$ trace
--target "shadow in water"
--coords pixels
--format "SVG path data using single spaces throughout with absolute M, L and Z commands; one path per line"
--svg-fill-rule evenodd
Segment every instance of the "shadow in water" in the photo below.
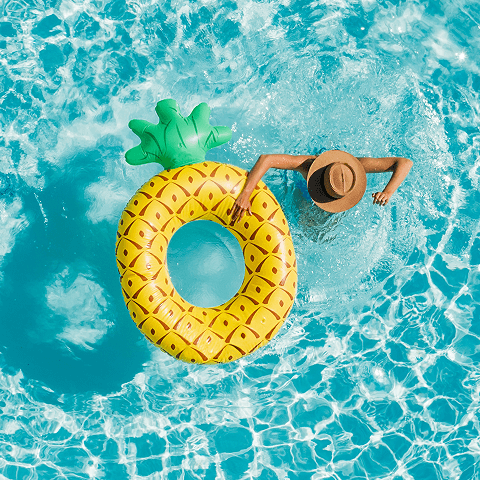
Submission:
M 76 393 L 94 391 L 103 394 L 118 390 L 122 384 L 131 380 L 150 356 L 148 345 L 131 320 L 123 301 L 115 259 L 116 226 L 106 222 L 92 224 L 85 216 L 87 204 L 84 198 L 84 187 L 98 175 L 93 166 L 97 160 L 93 153 L 77 160 L 82 162 L 82 168 L 77 173 L 59 178 L 35 196 L 30 190 L 22 197 L 24 210 L 28 217 L 29 227 L 17 237 L 14 249 L 5 259 L 1 301 L 2 317 L 0 328 L 0 344 L 8 367 L 22 370 L 26 382 L 30 379 L 39 381 L 59 393 Z

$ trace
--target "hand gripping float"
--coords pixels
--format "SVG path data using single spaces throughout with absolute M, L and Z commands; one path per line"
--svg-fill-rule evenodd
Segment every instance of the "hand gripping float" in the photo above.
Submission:
M 175 124 L 156 129 L 165 137 L 165 129 L 176 128 L 171 135 L 175 138 L 163 145 L 159 139 L 146 142 L 126 153 L 127 161 L 133 164 L 132 155 L 143 162 L 154 161 L 171 166 L 145 183 L 131 199 L 122 214 L 117 232 L 116 255 L 124 298 L 128 309 L 137 326 L 152 343 L 176 358 L 191 363 L 222 363 L 235 360 L 252 352 L 269 342 L 278 331 L 289 313 L 295 297 L 297 277 L 295 253 L 287 222 L 280 206 L 264 182 L 259 182 L 251 197 L 252 215 L 231 226 L 230 211 L 246 180 L 247 172 L 237 167 L 204 160 L 206 150 L 229 140 L 231 133 L 227 127 L 207 127 L 185 134 L 177 104 L 172 99 L 157 103 L 157 112 L 162 123 L 161 113 L 165 107 L 176 111 Z M 185 223 L 200 219 L 215 221 L 229 230 L 238 240 L 243 252 L 245 263 L 245 277 L 239 290 L 229 301 L 217 307 L 203 308 L 188 303 L 177 293 L 169 276 L 166 260 L 168 244 L 174 233 Z M 200 106 L 203 112 L 210 111 L 205 103 L 194 109 L 189 119 Z M 183 140 L 179 142 L 175 132 L 177 126 Z M 184 164 L 199 157 L 202 161 L 191 164 Z M 145 137 L 145 129 L 138 134 Z M 166 151 L 169 158 L 163 162 Z

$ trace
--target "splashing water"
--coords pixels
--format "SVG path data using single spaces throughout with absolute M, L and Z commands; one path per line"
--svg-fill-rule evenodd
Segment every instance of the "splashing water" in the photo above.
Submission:
M 0 342 L 0 475 L 8 479 L 96 478 L 209 479 L 473 479 L 479 476 L 480 228 L 479 96 L 480 86 L 480 8 L 473 0 L 432 1 L 324 1 L 266 0 L 133 2 L 60 0 L 40 2 L 5 0 L 0 19 L 0 272 L 2 316 Z M 290 224 L 298 259 L 299 293 L 290 317 L 270 345 L 237 362 L 221 366 L 186 365 L 149 346 L 131 321 L 123 303 L 113 252 L 119 214 L 136 189 L 160 169 L 154 164 L 135 169 L 124 162 L 124 152 L 138 143 L 126 125 L 132 117 L 155 121 L 154 104 L 162 98 L 176 98 L 185 116 L 202 100 L 212 107 L 211 125 L 232 125 L 232 141 L 209 152 L 207 159 L 250 168 L 260 153 L 314 153 L 323 148 L 340 148 L 359 156 L 405 156 L 414 160 L 414 168 L 386 208 L 371 205 L 370 194 L 384 187 L 389 174 L 369 176 L 367 194 L 357 207 L 343 214 L 324 216 L 303 198 L 294 172 L 272 171 L 264 179 L 281 202 Z

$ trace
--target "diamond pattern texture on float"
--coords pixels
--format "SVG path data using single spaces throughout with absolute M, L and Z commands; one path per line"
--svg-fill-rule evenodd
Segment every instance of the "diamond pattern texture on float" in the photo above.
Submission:
M 133 320 L 149 341 L 177 359 L 191 363 L 222 363 L 235 360 L 256 350 L 270 341 L 279 330 L 289 313 L 295 298 L 297 283 L 296 258 L 288 225 L 282 209 L 267 186 L 262 181 L 257 185 L 251 197 L 252 215 L 243 217 L 241 221 L 231 226 L 231 209 L 245 182 L 247 172 L 237 167 L 214 162 L 204 162 L 161 172 L 143 185 L 131 199 L 121 216 L 117 233 L 116 254 L 124 298 Z M 195 306 L 185 301 L 176 291 L 169 276 L 166 260 L 168 244 L 172 236 L 183 225 L 194 220 L 211 220 L 223 225 L 234 235 L 241 245 L 245 261 L 245 277 L 239 290 L 229 301 L 218 307 L 204 308 Z

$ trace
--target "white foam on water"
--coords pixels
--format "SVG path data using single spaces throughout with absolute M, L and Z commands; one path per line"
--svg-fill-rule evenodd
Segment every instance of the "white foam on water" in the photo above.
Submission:
M 85 191 L 86 199 L 91 203 L 86 215 L 90 222 L 94 224 L 104 221 L 115 224 L 118 223 L 119 213 L 124 207 L 130 199 L 131 193 L 125 186 L 123 182 L 121 183 L 116 179 L 111 180 L 107 177 L 103 177 L 98 181 L 87 186 Z
M 4 199 L 0 199 L 0 265 L 6 255 L 7 255 L 13 250 L 17 236 L 28 227 L 29 223 L 26 214 L 24 213 L 21 199 L 17 197 L 10 201 Z M 0 273 L 0 278 L 1 280 L 4 274 Z
M 46 338 L 50 341 L 58 340 L 68 345 L 74 345 L 91 351 L 104 337 L 113 323 L 108 317 L 108 302 L 104 289 L 87 274 L 82 273 L 75 276 L 69 267 L 65 267 L 61 272 L 56 275 L 54 281 L 46 287 L 46 304 L 53 313 L 64 318 L 64 324 L 57 327 L 54 338 Z
M 67 1 L 48 11 L 9 1 L 4 10 L 10 19 L 24 17 L 22 39 L 26 58 L 16 60 L 17 77 L 40 84 L 47 98 L 37 119 L 27 121 L 32 112 L 21 114 L 5 131 L 6 146 L 1 150 L 0 171 L 20 179 L 22 187 L 40 191 L 51 185 L 50 171 L 74 176 L 79 152 L 101 152 L 100 160 L 79 190 L 86 196 L 82 207 L 93 233 L 115 223 L 127 198 L 161 166 L 126 167 L 122 153 L 139 142 L 126 125 L 132 117 L 158 122 L 153 107 L 160 98 L 176 97 L 185 116 L 201 101 L 209 101 L 217 124 L 235 124 L 234 139 L 210 158 L 223 158 L 249 168 L 261 152 L 312 153 L 316 147 L 339 148 L 371 156 L 412 154 L 414 168 L 387 208 L 374 210 L 369 198 L 312 239 L 297 221 L 293 182 L 281 173 L 265 176 L 290 215 L 301 279 L 299 299 L 280 334 L 264 349 L 232 365 L 200 367 L 181 364 L 142 341 L 151 356 L 130 381 L 105 396 L 57 396 L 32 385 L 21 373 L 2 372 L 0 379 L 5 416 L 14 411 L 18 416 L 5 419 L 5 435 L 20 435 L 22 424 L 33 426 L 24 434 L 36 444 L 33 448 L 13 449 L 16 465 L 47 465 L 72 443 L 84 450 L 91 463 L 55 467 L 51 476 L 76 475 L 108 479 L 108 456 L 102 449 L 102 443 L 112 439 L 118 451 L 114 459 L 131 478 L 140 477 L 141 462 L 160 458 L 165 469 L 149 476 L 181 475 L 182 468 L 199 475 L 214 463 L 216 478 L 226 478 L 222 462 L 235 455 L 213 452 L 212 437 L 226 425 L 242 425 L 256 438 L 255 428 L 268 422 L 292 434 L 285 444 L 293 459 L 276 468 L 276 450 L 256 444 L 248 475 L 260 476 L 264 468 L 286 480 L 301 463 L 300 447 L 329 437 L 332 454 L 352 448 L 352 434 L 335 424 L 341 415 L 358 415 L 363 425 L 375 432 L 369 442 L 382 445 L 387 435 L 403 433 L 423 417 L 435 429 L 434 420 L 410 409 L 413 404 L 431 406 L 435 400 L 419 390 L 424 387 L 438 399 L 436 380 L 427 375 L 441 358 L 469 369 L 463 388 L 472 395 L 471 412 L 478 406 L 475 363 L 454 348 L 463 333 L 447 338 L 448 330 L 429 336 L 440 320 L 460 331 L 471 327 L 464 296 L 470 293 L 460 284 L 453 294 L 443 290 L 434 273 L 442 259 L 450 272 L 470 268 L 467 284 L 473 293 L 478 266 L 469 264 L 478 227 L 467 227 L 471 237 L 463 255 L 447 252 L 471 195 L 455 168 L 462 162 L 474 187 L 478 187 L 478 140 L 470 129 L 476 127 L 478 101 L 470 77 L 462 92 L 473 111 L 459 114 L 452 100 L 427 77 L 445 61 L 471 74 L 479 71 L 476 55 L 453 37 L 448 22 L 470 5 L 448 5 L 448 15 L 432 15 L 417 1 L 375 9 L 374 1 L 309 3 L 315 18 L 299 38 L 294 37 L 296 24 L 306 20 L 299 11 L 277 17 L 280 4 L 296 9 L 290 2 L 236 2 L 236 11 L 207 0 L 196 2 L 174 1 L 166 12 L 166 24 L 175 26 L 175 37 L 145 76 L 127 82 L 103 104 L 88 89 L 110 83 L 111 92 L 117 80 L 115 52 L 104 47 L 122 23 L 101 11 L 103 5 Z M 50 318 L 55 318 L 56 330 L 43 329 L 44 340 L 82 349 L 97 348 L 111 331 L 110 290 L 87 267 L 70 266 L 57 269 L 47 285 L 40 286 Z M 30 32 L 42 17 L 53 12 L 71 27 L 82 11 L 97 19 L 101 28 L 94 39 L 67 36 L 63 24 L 47 43 L 71 42 L 74 49 L 104 48 L 86 69 L 89 86 L 71 76 L 76 51 L 59 70 L 63 84 L 45 74 L 37 58 L 45 42 Z M 136 16 L 128 30 L 135 43 L 120 54 L 147 56 L 161 41 L 145 30 L 167 6 L 148 1 L 126 5 Z M 1 256 L 11 255 L 20 235 L 30 224 L 23 197 L 3 197 L 0 204 Z M 328 402 L 335 414 L 315 425 L 293 427 L 299 402 L 306 401 L 313 416 L 316 396 L 326 399 L 344 366 L 357 377 L 344 379 L 347 399 Z M 460 476 L 459 466 L 441 453 L 450 449 L 448 428 L 441 426 L 435 432 L 441 440 L 425 444 L 440 460 L 444 476 Z M 383 415 L 367 414 L 369 402 L 397 401 L 405 414 L 386 432 L 377 425 Z M 182 14 L 193 19 L 203 5 L 211 10 L 213 20 L 203 24 L 210 47 L 204 47 L 184 28 Z M 312 479 L 357 472 L 361 462 L 333 459 L 309 474 Z M 154 432 L 167 442 L 166 453 L 141 458 L 141 437 Z M 395 475 L 413 479 L 408 471 L 424 452 L 419 442 L 397 460 Z M 237 22 L 241 34 L 225 43 L 207 29 L 224 18 Z M 359 5 L 372 15 L 365 19 L 368 36 L 348 32 L 343 20 L 360 15 Z M 457 157 L 450 149 L 458 147 L 448 131 L 447 118 L 462 129 L 457 142 L 465 147 Z M 81 116 L 70 122 L 62 113 L 72 99 L 81 102 Z M 20 140 L 23 152 L 17 165 L 11 158 L 11 145 Z M 369 179 L 369 193 L 383 187 L 387 176 Z M 12 65 L 17 45 L 7 40 L 5 61 Z M 469 451 L 477 461 L 480 447 L 464 433 Z M 425 291 L 416 292 L 409 281 L 427 277 Z M 410 369 L 406 380 L 392 379 L 397 367 Z M 272 404 L 275 411 L 261 423 L 256 418 Z M 47 435 L 61 435 L 64 427 L 69 441 L 45 439 Z M 178 468 L 169 463 L 174 449 L 181 457 Z M 407 360 L 393 354 L 394 346 L 406 352 Z M 407 335 L 418 327 L 418 338 L 409 340 Z M 211 425 L 213 430 L 205 433 L 198 425 Z M 42 209 L 47 224 L 49 212 L 46 204 Z M 181 446 L 174 435 L 186 435 Z M 353 353 L 354 338 L 358 338 L 357 353 Z M 474 47 L 478 39 L 473 34 L 469 41 Z M 283 410 L 285 421 L 275 419 Z M 313 7 L 323 7 L 321 16 Z M 418 259 L 409 257 L 418 249 Z

